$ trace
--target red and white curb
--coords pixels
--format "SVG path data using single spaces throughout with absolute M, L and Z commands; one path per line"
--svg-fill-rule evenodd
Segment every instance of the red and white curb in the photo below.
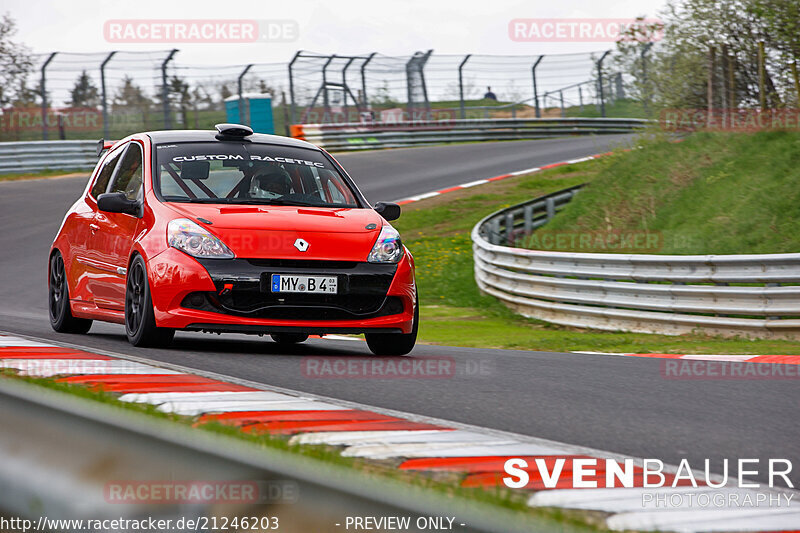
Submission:
M 534 167 L 513 172 L 492 177 L 473 181 L 450 187 L 443 189 L 409 197 L 398 201 L 397 205 L 406 205 L 421 200 L 438 196 L 444 194 L 488 183 L 526 174 L 530 174 L 545 170 L 562 166 L 584 162 L 606 156 L 610 155 L 614 152 L 605 152 L 607 153 L 597 154 L 550 164 L 539 167 Z
M 658 488 L 643 487 L 642 460 L 608 452 L 352 403 L 274 387 L 266 388 L 257 383 L 164 363 L 153 364 L 138 357 L 111 353 L 97 353 L 75 346 L 59 345 L 0 334 L 0 368 L 13 369 L 26 376 L 55 377 L 57 382 L 78 384 L 116 394 L 121 401 L 155 405 L 159 411 L 193 417 L 198 425 L 212 421 L 239 427 L 243 432 L 289 436 L 291 444 L 340 446 L 344 456 L 376 460 L 394 459 L 402 471 L 460 473 L 462 487 L 489 488 L 503 486 L 504 464 L 510 458 L 524 458 L 532 467 L 537 459 L 550 466 L 564 460 L 562 474 L 553 485 L 534 468 L 527 469 L 531 479 L 523 489 L 529 493 L 528 504 L 533 507 L 557 507 L 607 512 L 606 526 L 613 530 L 674 531 L 776 531 L 800 528 L 800 502 L 793 491 L 743 489 L 728 485 L 718 488 L 702 485 L 695 487 L 676 477 L 676 467 L 665 468 L 666 487 Z M 605 460 L 633 460 L 633 488 L 572 488 L 573 460 L 597 460 L 596 472 L 585 479 L 601 482 L 606 479 Z M 688 502 L 718 499 L 725 505 L 710 507 L 694 507 Z M 762 499 L 768 496 L 773 505 L 765 506 Z
M 703 361 L 749 363 L 759 363 L 792 365 L 800 365 L 800 355 L 746 355 L 682 354 L 654 353 L 621 353 L 605 352 L 583 351 L 575 351 L 572 353 L 591 355 L 604 355 L 629 357 L 667 359 L 693 361 Z

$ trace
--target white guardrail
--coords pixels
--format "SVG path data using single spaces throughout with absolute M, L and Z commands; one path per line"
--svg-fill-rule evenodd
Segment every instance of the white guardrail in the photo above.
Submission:
M 646 126 L 650 122 L 642 119 L 616 118 L 547 118 L 541 119 L 509 118 L 505 119 L 479 119 L 424 121 L 410 121 L 390 123 L 358 124 L 347 123 L 335 124 L 298 124 L 291 127 L 292 136 L 305 140 L 331 151 L 345 151 L 384 148 L 392 148 L 455 142 L 474 142 L 500 140 L 522 140 L 574 135 L 611 134 L 631 133 Z
M 0 174 L 31 172 L 45 170 L 78 170 L 89 171 L 94 168 L 98 160 L 96 149 L 98 140 L 72 140 L 62 141 L 51 141 L 0 142 Z
M 484 218 L 472 229 L 475 277 L 481 291 L 497 298 L 521 315 L 563 325 L 606 330 L 669 334 L 681 334 L 696 331 L 717 335 L 768 338 L 800 338 L 800 253 L 749 255 L 670 255 L 579 253 L 532 250 L 511 247 L 506 244 L 544 224 L 577 193 L 580 187 L 574 187 L 501 210 Z

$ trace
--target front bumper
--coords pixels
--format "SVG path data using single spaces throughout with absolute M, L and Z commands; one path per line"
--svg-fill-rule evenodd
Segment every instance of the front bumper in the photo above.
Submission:
M 157 326 L 181 329 L 226 332 L 271 333 L 294 331 L 309 333 L 411 332 L 416 296 L 413 266 L 407 253 L 397 265 L 388 265 L 341 261 L 245 259 L 221 260 L 195 259 L 171 248 L 149 260 L 148 267 Z M 325 295 L 270 293 L 264 281 L 271 273 L 336 276 L 339 284 L 338 295 Z

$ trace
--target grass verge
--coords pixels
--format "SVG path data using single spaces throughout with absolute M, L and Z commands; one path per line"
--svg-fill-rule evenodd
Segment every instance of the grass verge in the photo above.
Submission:
M 0 182 L 5 181 L 14 181 L 34 179 L 49 178 L 75 177 L 82 176 L 87 176 L 92 170 L 82 169 L 73 169 L 71 170 L 47 170 L 35 172 L 17 173 L 0 174 Z
M 700 334 L 674 336 L 596 331 L 559 326 L 518 316 L 495 299 L 480 293 L 474 280 L 470 230 L 481 218 L 502 208 L 564 188 L 613 176 L 632 162 L 643 158 L 641 165 L 654 164 L 648 153 L 653 150 L 664 155 L 673 153 L 678 148 L 700 152 L 691 139 L 677 145 L 665 139 L 653 141 L 654 146 L 631 152 L 618 152 L 606 158 L 560 167 L 534 174 L 512 178 L 450 193 L 404 206 L 403 216 L 395 223 L 416 260 L 421 306 L 420 342 L 455 346 L 565 352 L 578 350 L 635 353 L 800 354 L 800 342 L 794 341 L 714 337 Z M 655 167 L 651 173 L 657 173 L 661 167 Z
M 642 142 L 640 149 L 610 160 L 589 186 L 548 225 L 548 229 L 576 232 L 640 231 L 653 234 L 660 245 L 657 251 L 648 253 L 679 254 L 754 254 L 800 252 L 800 148 L 800 132 L 773 131 L 750 134 L 732 133 L 697 133 L 676 144 L 657 137 Z

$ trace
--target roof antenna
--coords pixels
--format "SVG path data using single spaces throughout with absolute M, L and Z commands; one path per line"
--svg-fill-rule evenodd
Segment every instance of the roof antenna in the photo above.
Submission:
M 219 132 L 216 136 L 217 139 L 222 140 L 247 140 L 243 138 L 253 135 L 253 129 L 245 125 L 229 123 L 215 124 L 215 129 Z

